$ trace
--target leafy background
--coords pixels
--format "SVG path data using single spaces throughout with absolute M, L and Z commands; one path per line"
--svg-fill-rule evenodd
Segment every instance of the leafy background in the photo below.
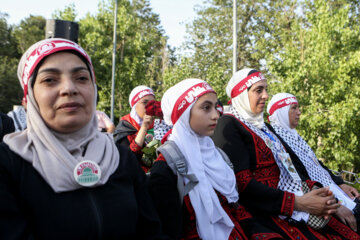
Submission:
M 302 116 L 298 131 L 307 140 L 318 156 L 329 168 L 336 170 L 340 169 L 359 172 L 360 168 L 360 131 L 359 104 L 360 52 L 359 5 L 357 0 L 238 0 L 237 13 L 238 17 L 237 48 L 238 69 L 249 67 L 260 69 L 268 78 L 270 95 L 280 92 L 289 92 L 297 96 L 301 106 Z M 232 74 L 232 0 L 204 0 L 202 5 L 196 7 L 197 17 L 187 25 L 187 38 L 179 50 L 168 46 L 164 30 L 160 24 L 159 16 L 152 11 L 148 0 L 120 0 L 118 8 L 117 37 L 115 109 L 116 123 L 120 117 L 129 111 L 128 97 L 131 89 L 140 84 L 148 85 L 154 89 L 159 100 L 165 89 L 188 77 L 205 79 L 214 87 L 223 103 L 227 102 L 225 87 Z M 91 56 L 95 68 L 97 83 L 101 88 L 98 108 L 110 114 L 112 47 L 114 1 L 106 0 L 99 2 L 97 13 L 77 20 L 77 12 L 73 4 L 53 12 L 53 18 L 79 22 L 79 43 Z M 24 51 L 35 42 L 44 38 L 46 20 L 41 16 L 31 16 L 22 20 L 19 25 L 8 25 L 6 13 L 0 13 L 0 83 L 0 112 L 9 112 L 14 104 L 20 104 L 22 93 L 17 80 L 17 64 Z

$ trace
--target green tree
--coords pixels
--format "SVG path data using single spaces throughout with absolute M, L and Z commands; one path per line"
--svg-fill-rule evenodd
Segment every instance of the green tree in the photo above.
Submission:
M 0 112 L 6 113 L 11 110 L 13 105 L 17 105 L 21 104 L 22 91 L 19 82 L 17 78 L 17 67 L 20 55 L 17 50 L 16 46 L 16 42 L 11 33 L 13 28 L 7 24 L 7 14 L 3 13 L 0 13 L 0 39 L 3 39 L 0 42 Z
M 19 25 L 14 27 L 12 34 L 15 39 L 16 39 L 18 50 L 19 53 L 23 54 L 30 46 L 39 41 L 45 38 L 45 31 L 46 21 L 44 17 L 40 16 L 36 16 L 30 15 L 30 16 L 21 21 Z
M 203 6 L 196 7 L 197 17 L 193 22 L 187 25 L 187 40 L 185 44 L 185 51 L 194 53 L 189 58 L 193 69 L 198 77 L 208 81 L 215 89 L 218 93 L 220 99 L 226 102 L 227 98 L 224 89 L 232 74 L 233 24 L 232 16 L 233 8 L 233 0 L 205 0 Z M 279 37 L 284 28 L 289 28 L 289 23 L 295 18 L 294 11 L 296 7 L 296 1 L 289 0 L 283 1 L 259 0 L 255 1 L 251 0 L 239 0 L 237 3 L 237 40 L 237 68 L 250 67 L 256 68 L 262 70 L 266 70 L 265 58 L 280 46 Z
M 75 22 L 77 15 L 78 15 L 76 10 L 75 5 L 74 3 L 67 5 L 64 10 L 54 10 L 56 11 L 52 14 L 52 18 L 54 19 L 57 19 L 62 20 Z
M 279 54 L 271 56 L 267 61 L 269 69 L 275 80 L 270 83 L 273 92 L 288 92 L 296 94 L 302 106 L 302 118 L 300 128 L 300 132 L 316 152 L 317 156 L 324 160 L 332 169 L 360 170 L 360 145 L 359 141 L 360 131 L 359 105 L 360 89 L 359 85 L 360 59 L 360 34 L 358 26 L 359 12 L 354 11 L 355 1 L 341 1 L 309 0 L 303 2 L 302 9 L 305 17 L 293 23 L 292 32 L 282 36 L 283 48 Z
M 120 0 L 118 4 L 117 35 L 116 80 L 115 103 L 117 107 L 114 115 L 121 116 L 129 111 L 128 98 L 130 92 L 135 86 L 145 84 L 157 90 L 162 82 L 162 72 L 166 63 L 163 56 L 167 56 L 166 38 L 161 27 L 158 15 L 152 12 L 148 0 L 140 0 L 136 1 Z M 100 98 L 101 96 L 100 108 L 108 112 L 110 108 L 111 84 L 112 54 L 114 7 L 114 1 L 100 2 L 97 15 L 89 15 L 79 21 L 80 26 L 79 43 L 88 51 L 92 58 L 94 65 L 97 78 L 97 82 L 101 87 Z

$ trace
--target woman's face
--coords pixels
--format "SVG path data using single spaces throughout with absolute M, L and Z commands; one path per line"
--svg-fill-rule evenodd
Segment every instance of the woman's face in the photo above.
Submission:
M 297 127 L 298 126 L 301 113 L 300 109 L 298 104 L 291 104 L 289 110 L 289 124 L 291 129 L 293 129 Z
M 252 85 L 248 92 L 248 96 L 252 113 L 257 114 L 258 114 L 264 111 L 265 105 L 266 102 L 268 98 L 267 87 L 267 82 L 266 80 L 262 80 Z
M 148 102 L 152 100 L 155 100 L 155 97 L 152 95 L 148 95 L 146 96 L 145 96 L 139 100 L 136 104 L 135 109 L 138 115 L 142 120 L 145 115 L 146 113 L 146 111 L 145 107 Z
M 61 133 L 70 133 L 78 130 L 85 126 L 91 119 L 94 113 L 94 103 L 95 91 L 91 76 L 86 64 L 77 56 L 71 53 L 65 52 L 58 52 L 47 57 L 39 68 L 33 89 L 35 99 L 39 108 L 41 116 L 49 128 Z
M 219 113 L 216 108 L 217 104 L 217 97 L 215 93 L 206 93 L 198 99 L 192 108 L 190 114 L 190 126 L 194 132 L 201 136 L 209 136 L 213 135 L 219 116 Z

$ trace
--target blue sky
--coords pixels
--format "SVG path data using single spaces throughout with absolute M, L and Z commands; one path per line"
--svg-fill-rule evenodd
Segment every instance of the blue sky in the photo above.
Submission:
M 8 23 L 13 24 L 18 24 L 23 19 L 31 14 L 34 15 L 40 15 L 46 18 L 51 18 L 51 14 L 58 9 L 62 10 L 71 3 L 74 3 L 78 13 L 78 17 L 81 18 L 89 12 L 93 14 L 97 12 L 97 7 L 99 0 L 59 0 L 55 1 L 43 0 L 1 0 L 1 12 L 5 12 L 9 14 Z M 185 23 L 190 22 L 195 17 L 194 6 L 202 4 L 204 0 L 150 0 L 151 5 L 155 13 L 159 14 L 161 23 L 168 37 L 169 35 L 169 40 L 168 44 L 172 46 L 179 47 L 184 40 L 185 32 Z

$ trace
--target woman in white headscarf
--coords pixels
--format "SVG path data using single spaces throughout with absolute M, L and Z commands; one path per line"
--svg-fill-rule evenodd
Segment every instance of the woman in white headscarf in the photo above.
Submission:
M 315 154 L 305 140 L 297 133 L 296 128 L 298 125 L 301 113 L 299 107 L 298 101 L 294 95 L 287 93 L 278 93 L 272 97 L 267 107 L 267 111 L 269 114 L 269 119 L 272 126 L 278 135 L 287 143 L 286 147 L 288 152 L 293 152 L 298 157 L 293 159 L 294 164 L 297 170 L 308 177 L 308 179 L 319 182 L 324 186 L 329 186 L 330 189 L 342 204 L 336 214 L 344 223 L 349 225 L 353 230 L 357 230 L 357 224 L 355 216 L 359 217 L 360 204 L 357 208 L 353 199 L 359 197 L 358 191 L 354 188 L 344 183 L 341 177 L 336 176 L 325 166 L 317 158 Z
M 198 79 L 185 79 L 166 91 L 161 101 L 161 106 L 166 124 L 173 126 L 165 144 L 158 149 L 160 153 L 152 168 L 149 182 L 151 194 L 162 221 L 164 231 L 173 239 L 202 239 L 206 240 L 245 239 L 244 233 L 237 220 L 239 209 L 236 204 L 238 197 L 235 177 L 233 171 L 214 144 L 210 137 L 213 133 L 219 116 L 217 109 L 217 100 L 216 93 L 205 81 Z M 180 174 L 180 169 L 174 169 L 170 167 L 176 155 L 166 155 L 163 148 L 170 144 L 176 145 L 171 150 L 178 149 L 182 157 L 177 158 L 187 171 Z M 188 191 L 184 193 L 178 189 L 177 184 L 184 185 Z
M 150 203 L 150 198 L 144 186 L 145 176 L 130 151 L 125 148 L 115 145 L 111 135 L 100 133 L 97 129 L 97 119 L 95 114 L 96 98 L 95 76 L 90 58 L 84 50 L 74 42 L 68 40 L 54 38 L 40 41 L 31 46 L 23 55 L 18 66 L 18 75 L 27 103 L 27 130 L 7 135 L 0 147 L 0 240 L 11 239 L 159 239 L 160 225 L 155 211 Z
M 215 144 L 227 153 L 234 166 L 239 192 L 239 201 L 252 215 L 255 219 L 268 229 L 259 229 L 249 237 L 253 238 L 267 234 L 273 238 L 298 239 L 326 239 L 326 233 L 338 235 L 345 239 L 354 237 L 358 239 L 358 235 L 342 224 L 342 226 L 350 231 L 338 233 L 332 229 L 320 233 L 306 225 L 310 215 L 324 216 L 327 218 L 336 211 L 339 206 L 331 192 L 326 188 L 316 189 L 304 195 L 301 178 L 292 163 L 290 156 L 286 151 L 281 141 L 273 132 L 270 126 L 264 123 L 263 113 L 268 96 L 267 91 L 267 82 L 262 73 L 254 69 L 246 68 L 237 72 L 230 80 L 226 88 L 227 94 L 231 99 L 232 104 L 228 112 L 221 117 L 213 137 Z M 332 217 L 330 222 L 335 221 Z
M 115 142 L 122 144 L 120 145 L 128 146 L 130 149 L 136 156 L 144 172 L 148 172 L 151 166 L 151 162 L 142 161 L 143 153 L 142 149 L 150 142 L 153 140 L 154 134 L 154 120 L 152 116 L 146 114 L 146 105 L 151 101 L 155 101 L 155 95 L 152 89 L 146 86 L 142 85 L 134 88 L 131 92 L 129 96 L 129 103 L 131 108 L 131 112 L 120 119 L 120 121 L 115 130 L 114 135 Z

